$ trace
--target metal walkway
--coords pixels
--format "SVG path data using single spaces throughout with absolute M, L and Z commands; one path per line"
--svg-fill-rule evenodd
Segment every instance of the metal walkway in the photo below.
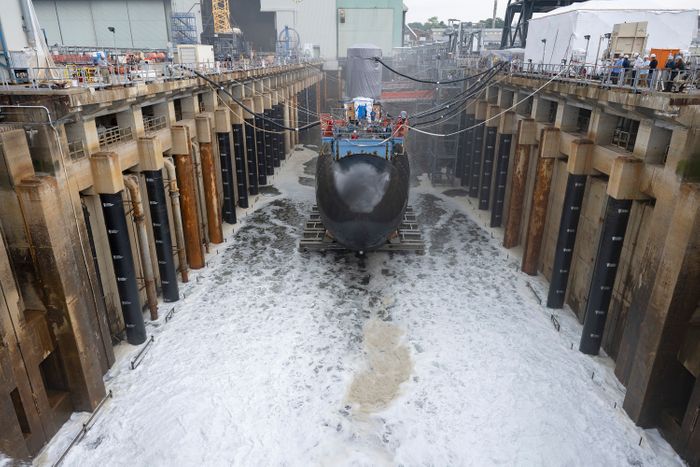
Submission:
M 415 214 L 411 206 L 408 206 L 405 211 L 404 218 L 398 229 L 398 235 L 373 251 L 396 252 L 414 252 L 420 254 L 424 253 L 424 243 Z M 335 241 L 332 237 L 328 235 L 320 217 L 317 206 L 313 205 L 309 220 L 306 222 L 302 237 L 299 243 L 299 250 L 303 252 L 310 251 L 349 251 L 346 247 Z

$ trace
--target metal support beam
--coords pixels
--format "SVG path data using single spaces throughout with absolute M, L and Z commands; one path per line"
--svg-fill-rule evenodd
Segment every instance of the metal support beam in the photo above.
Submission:
M 464 161 L 463 171 L 460 175 L 461 181 L 461 186 L 466 187 L 470 186 L 472 178 L 472 163 L 474 155 L 474 129 L 469 129 L 463 133 L 464 137 L 464 143 L 463 147 Z M 465 125 L 467 129 L 473 126 L 475 122 L 475 114 L 467 114 L 465 118 Z
M 275 135 L 271 132 L 274 131 L 272 126 L 268 120 L 272 118 L 272 110 L 266 108 L 263 113 L 267 120 L 263 120 L 263 127 L 265 131 L 264 136 L 265 167 L 267 176 L 274 176 L 274 158 L 273 139 Z
M 481 164 L 483 147 L 484 134 L 485 130 L 483 125 L 484 120 L 477 117 L 475 124 L 476 127 L 473 131 L 473 154 L 471 168 L 471 179 L 469 187 L 469 196 L 475 198 L 479 196 L 480 186 L 479 181 L 480 183 Z
M 263 120 L 260 116 L 256 115 L 254 119 L 255 131 L 255 141 L 257 164 L 258 186 L 264 186 L 268 184 L 267 175 L 267 168 L 265 140 L 264 125 Z
M 502 221 L 508 172 L 511 145 L 513 134 L 501 134 L 499 137 L 499 144 L 495 183 L 494 203 L 492 207 L 490 227 L 501 227 Z
M 139 300 L 139 294 L 135 268 L 130 241 L 127 228 L 127 224 L 121 191 L 113 194 L 100 194 L 100 198 L 107 232 L 120 302 L 126 330 L 127 341 L 133 345 L 139 345 L 146 341 L 146 330 Z
M 233 169 L 233 163 L 231 157 L 231 148 L 230 133 L 223 133 L 217 132 L 217 138 L 219 150 L 223 195 L 223 205 L 222 216 L 224 221 L 229 224 L 235 224 L 237 220 L 236 218 L 235 195 Z
M 256 143 L 254 125 L 254 120 L 246 118 L 245 121 L 245 141 L 249 182 L 249 191 L 250 195 L 256 195 L 259 193 L 258 170 L 258 161 Z
M 495 148 L 497 140 L 497 127 L 493 126 L 487 126 L 485 140 L 483 158 L 481 166 L 481 183 L 479 195 L 479 210 L 489 210 L 491 187 L 493 175 L 493 169 L 495 153 Z
M 174 156 L 180 195 L 180 204 L 184 231 L 187 262 L 192 269 L 200 269 L 204 267 L 204 255 L 202 249 L 202 240 L 199 225 L 199 216 L 197 202 L 197 193 L 192 156 L 191 154 L 178 154 Z
M 632 204 L 632 200 L 619 200 L 608 196 L 605 217 L 599 242 L 587 303 L 579 350 L 583 353 L 591 355 L 597 355 L 601 345 L 604 329 L 612 294 Z
M 558 309 L 563 307 L 573 253 L 584 194 L 587 175 L 581 175 L 569 174 L 568 177 L 559 231 L 547 301 L 547 307 Z
M 236 172 L 236 178 L 238 197 L 238 205 L 242 208 L 249 208 L 248 195 L 248 179 L 246 167 L 245 135 L 245 131 L 242 124 L 234 123 L 232 126 L 235 168 Z
M 506 223 L 503 243 L 504 247 L 509 248 L 514 247 L 520 243 L 521 226 L 523 215 L 523 209 L 525 193 L 529 168 L 531 148 L 536 143 L 535 134 L 536 129 L 534 120 L 530 119 L 526 119 L 518 121 L 517 138 L 517 142 L 514 156 L 513 171 Z
M 157 170 L 143 172 L 145 179 L 151 217 L 151 221 L 155 243 L 155 247 L 158 263 L 163 298 L 165 302 L 173 302 L 179 300 L 179 293 L 173 257 L 173 251 L 164 186 L 162 171 Z
M 207 228 L 209 239 L 212 243 L 218 244 L 223 243 L 223 237 L 221 215 L 219 201 L 218 188 L 212 146 L 211 142 L 200 142 L 200 153 L 202 168 L 202 174 L 207 222 Z

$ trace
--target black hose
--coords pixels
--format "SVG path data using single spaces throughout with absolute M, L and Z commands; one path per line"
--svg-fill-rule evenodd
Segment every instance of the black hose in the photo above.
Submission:
M 491 81 L 498 71 L 496 69 L 493 74 L 484 80 L 479 80 L 468 88 L 460 93 L 449 101 L 432 108 L 409 116 L 409 118 L 414 119 L 418 118 L 419 119 L 439 112 L 443 110 L 448 110 L 456 106 L 459 107 L 463 107 L 463 104 L 470 99 L 476 94 L 480 92 Z
M 231 100 L 237 104 L 248 113 L 261 119 L 280 129 L 299 132 L 300 131 L 320 125 L 320 120 L 308 124 L 297 128 L 293 128 L 280 124 L 275 121 L 263 116 L 263 114 L 257 114 L 252 110 L 246 106 L 223 86 L 220 85 L 203 74 L 192 68 L 182 67 L 190 71 L 210 84 L 216 89 L 221 91 L 231 98 Z
M 428 84 L 448 84 L 462 82 L 478 77 L 487 73 L 492 69 L 496 67 L 502 65 L 496 65 L 482 72 L 462 78 L 452 80 L 440 81 L 427 80 L 413 77 L 410 76 L 397 71 L 385 63 L 378 57 L 371 58 L 367 58 L 366 60 L 371 60 L 375 61 L 379 63 L 390 71 L 398 75 L 413 81 Z

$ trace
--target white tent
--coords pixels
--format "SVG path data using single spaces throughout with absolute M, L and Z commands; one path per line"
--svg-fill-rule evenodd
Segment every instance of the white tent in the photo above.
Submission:
M 662 4 L 651 0 L 593 0 L 588 2 L 576 3 L 534 17 L 529 21 L 527 42 L 525 50 L 525 61 L 530 60 L 534 63 L 543 63 L 552 64 L 559 64 L 565 58 L 568 62 L 573 52 L 586 49 L 586 35 L 590 35 L 587 63 L 593 64 L 600 37 L 606 33 L 611 33 L 615 24 L 647 21 L 647 48 L 670 48 L 687 50 L 697 32 L 699 11 L 695 9 L 669 6 L 679 4 L 684 6 L 688 3 L 683 0 L 668 0 Z M 608 44 L 604 40 L 603 48 Z

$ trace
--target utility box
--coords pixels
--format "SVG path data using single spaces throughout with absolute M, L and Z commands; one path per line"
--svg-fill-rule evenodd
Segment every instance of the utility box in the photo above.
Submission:
M 181 44 L 177 46 L 177 52 L 176 63 L 192 66 L 199 68 L 207 68 L 215 66 L 214 50 L 212 45 L 190 44 Z
M 648 37 L 647 29 L 648 21 L 640 21 L 642 22 L 620 23 L 614 25 L 610 41 L 610 56 L 621 55 L 627 54 L 631 56 L 635 52 L 643 55 L 645 50 Z

